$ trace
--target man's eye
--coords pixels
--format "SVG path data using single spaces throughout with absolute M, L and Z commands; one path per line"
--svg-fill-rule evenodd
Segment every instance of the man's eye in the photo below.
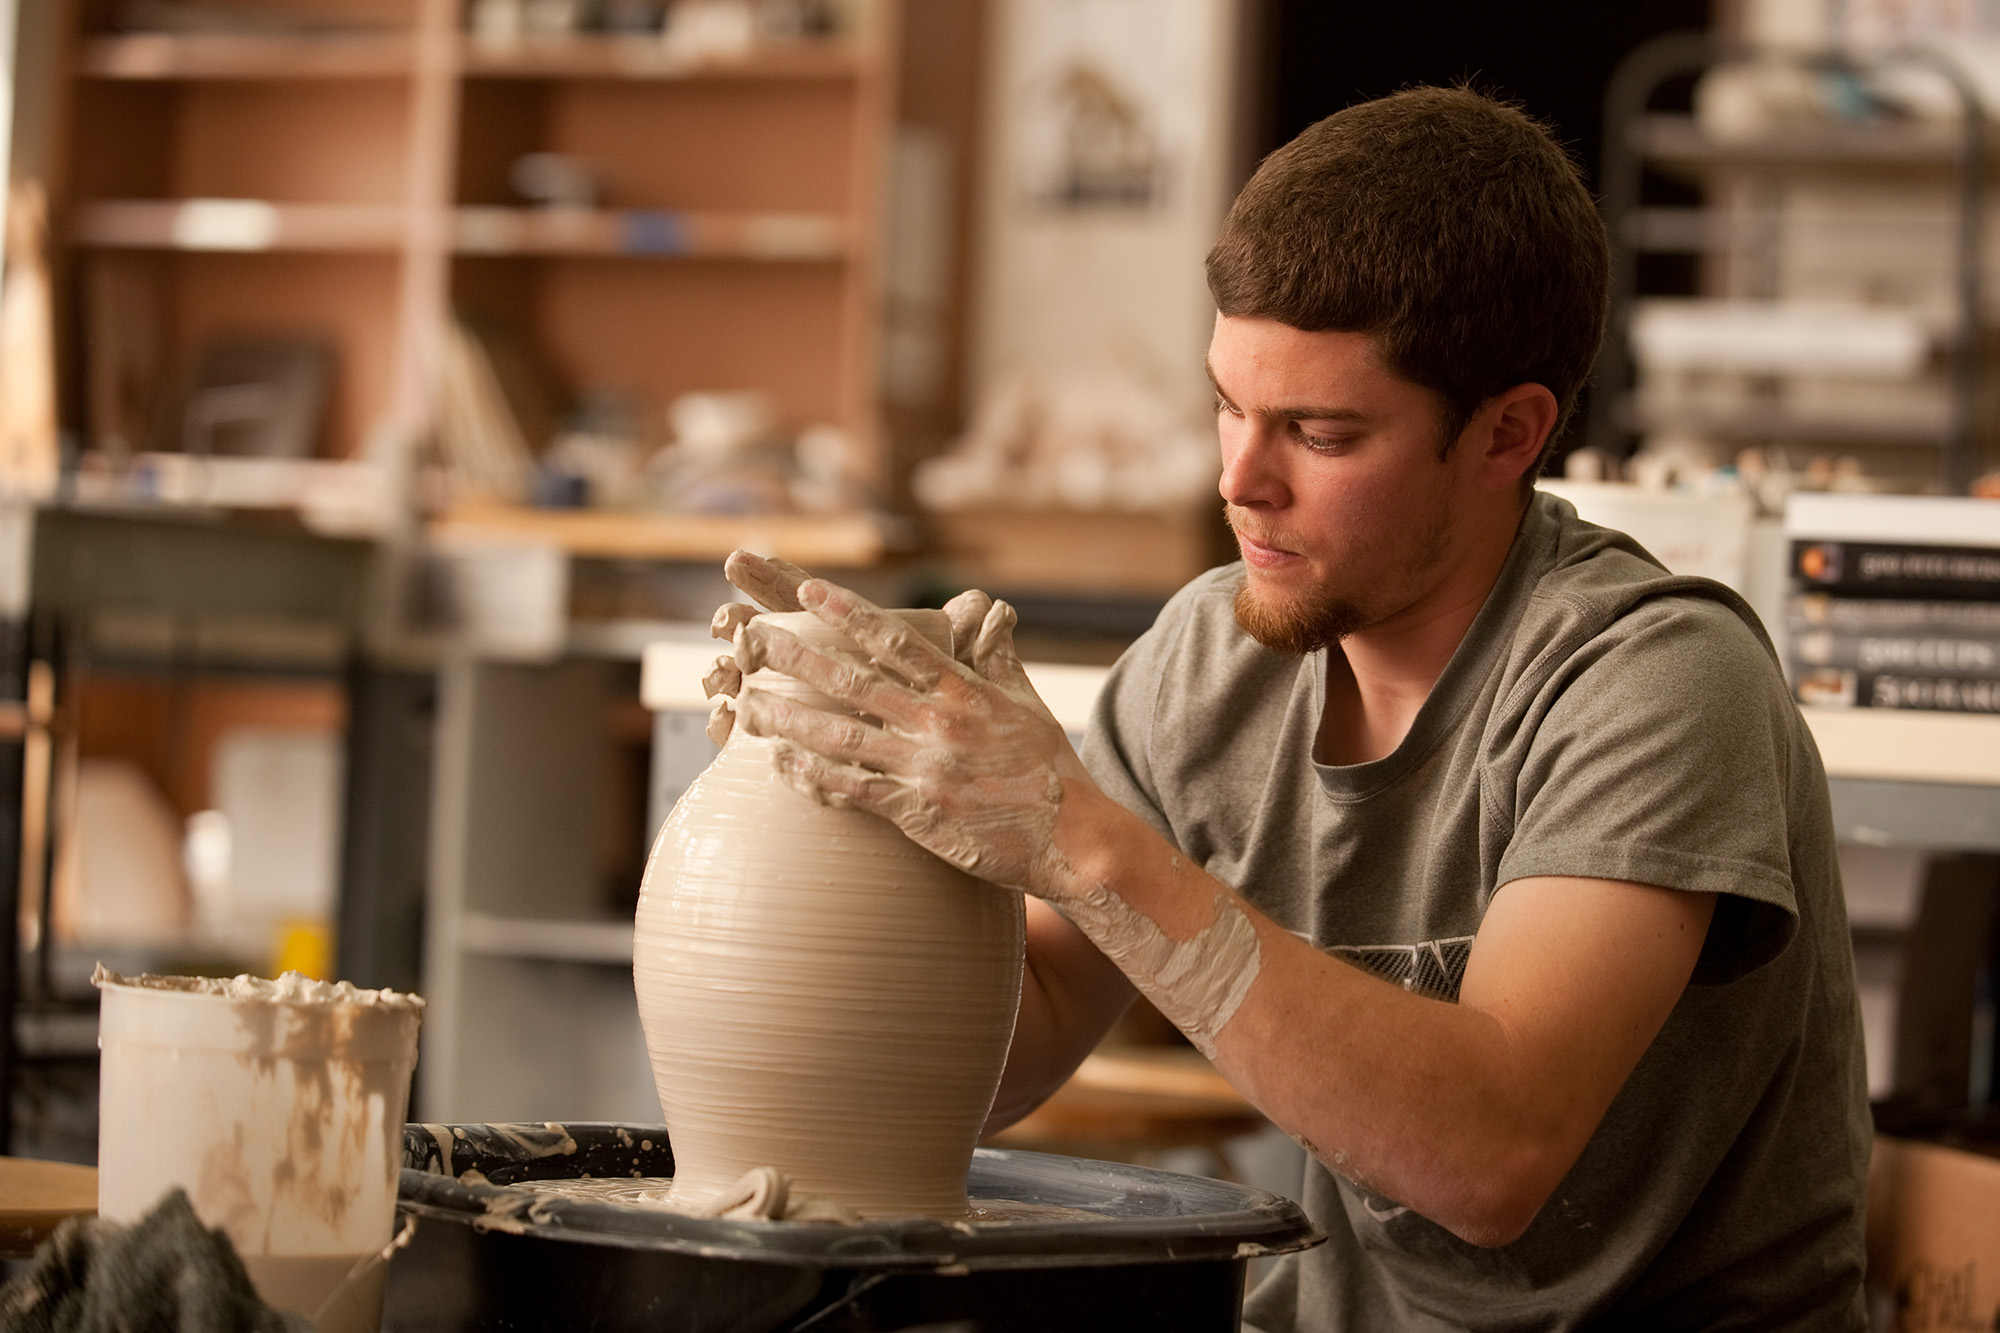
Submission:
M 1291 433 L 1296 440 L 1307 448 L 1317 452 L 1332 453 L 1340 452 L 1348 448 L 1352 442 L 1352 437 L 1347 435 L 1323 435 L 1305 429 L 1296 421 L 1291 423 Z
M 1237 416 L 1241 413 L 1230 403 L 1218 393 L 1214 399 L 1213 411 L 1217 414 L 1227 413 L 1233 416 Z

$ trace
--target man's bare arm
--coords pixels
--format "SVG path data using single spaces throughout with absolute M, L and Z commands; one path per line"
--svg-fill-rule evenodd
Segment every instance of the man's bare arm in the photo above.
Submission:
M 1514 881 L 1498 891 L 1477 936 L 1456 1004 L 1404 991 L 1311 946 L 1184 862 L 1153 830 L 1100 795 L 1075 802 L 1057 836 L 1069 856 L 1174 937 L 1194 940 L 1228 912 L 1241 912 L 1257 933 L 1256 977 L 1213 1042 L 1212 1056 L 1223 1073 L 1273 1120 L 1334 1170 L 1387 1196 L 1477 1245 L 1501 1245 L 1519 1237 L 1569 1170 L 1685 988 L 1706 937 L 1714 896 L 1599 879 L 1543 877 Z M 1138 977 L 1139 987 L 1169 1012 L 1177 1001 Z

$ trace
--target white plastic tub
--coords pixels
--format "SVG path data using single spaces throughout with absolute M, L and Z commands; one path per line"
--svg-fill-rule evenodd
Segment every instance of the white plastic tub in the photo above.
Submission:
M 376 1327 L 380 1318 L 381 1265 L 323 1309 L 349 1272 L 391 1241 L 403 1129 L 422 1004 L 417 997 L 308 980 L 294 973 L 275 981 L 253 978 L 120 977 L 100 969 L 96 981 L 102 993 L 99 1216 L 125 1223 L 141 1218 L 172 1185 L 184 1188 L 203 1222 L 226 1230 L 266 1303 L 315 1317 L 323 1333 Z

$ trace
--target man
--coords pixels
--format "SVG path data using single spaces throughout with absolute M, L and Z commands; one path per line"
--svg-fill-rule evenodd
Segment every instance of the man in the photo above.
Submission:
M 1330 1242 L 1284 1261 L 1249 1300 L 1246 1322 L 1263 1329 L 1858 1328 L 1867 1114 L 1852 971 L 1823 773 L 1754 614 L 1724 587 L 1668 574 L 1625 536 L 1587 525 L 1531 483 L 1586 374 L 1602 332 L 1606 261 L 1601 225 L 1570 161 L 1536 123 L 1468 92 L 1422 88 L 1341 112 L 1270 157 L 1237 200 L 1208 264 L 1219 313 L 1210 349 L 1227 507 L 1243 559 L 1185 587 L 1111 674 L 1080 760 L 1028 687 L 1010 645 L 1011 610 L 972 593 L 952 605 L 963 661 L 945 659 L 849 592 L 750 557 L 732 557 L 732 578 L 768 605 L 801 604 L 856 636 L 877 669 L 843 669 L 759 624 L 737 633 L 737 663 L 791 672 L 865 716 L 838 717 L 752 690 L 735 703 L 740 723 L 781 738 L 780 773 L 803 793 L 880 812 L 947 860 L 1030 899 L 1030 977 L 994 1123 L 1018 1117 L 1057 1087 L 1138 989 L 1310 1155 L 1303 1200 Z

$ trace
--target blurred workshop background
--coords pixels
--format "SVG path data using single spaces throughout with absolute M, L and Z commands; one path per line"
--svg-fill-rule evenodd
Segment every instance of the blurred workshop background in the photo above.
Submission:
M 90 1162 L 96 1145 L 95 963 L 126 971 L 305 972 L 429 997 L 413 1118 L 657 1120 L 631 991 L 631 916 L 652 831 L 708 755 L 699 685 L 724 554 L 740 545 L 793 560 L 894 604 L 929 605 L 976 585 L 1016 601 L 1024 647 L 1064 720 L 1079 727 L 1097 677 L 1184 580 L 1229 558 L 1202 355 L 1213 316 L 1200 265 L 1230 198 L 1261 156 L 1322 115 L 1410 84 L 1468 81 L 1546 118 L 1574 149 L 1611 223 L 1618 276 L 1608 350 L 1551 482 L 1685 571 L 1723 578 L 1749 595 L 1787 651 L 1833 775 L 1868 1028 L 1871 1089 L 1900 1125 L 1975 1125 L 1992 1099 L 2000 793 L 2000 582 L 1968 604 L 1961 671 L 1892 698 L 1857 690 L 1788 562 L 1795 541 L 1893 540 L 2000 551 L 1999 506 L 1938 530 L 1912 502 L 1998 490 L 1993 332 L 2000 307 L 1989 119 L 2000 106 L 2000 7 L 1982 0 L 1542 0 L 1527 4 L 1282 0 L 0 0 L 6 193 L 0 353 L 0 1153 Z M 1254 1177 L 1261 1120 L 1155 1017 L 1136 1016 L 1017 1140 Z

